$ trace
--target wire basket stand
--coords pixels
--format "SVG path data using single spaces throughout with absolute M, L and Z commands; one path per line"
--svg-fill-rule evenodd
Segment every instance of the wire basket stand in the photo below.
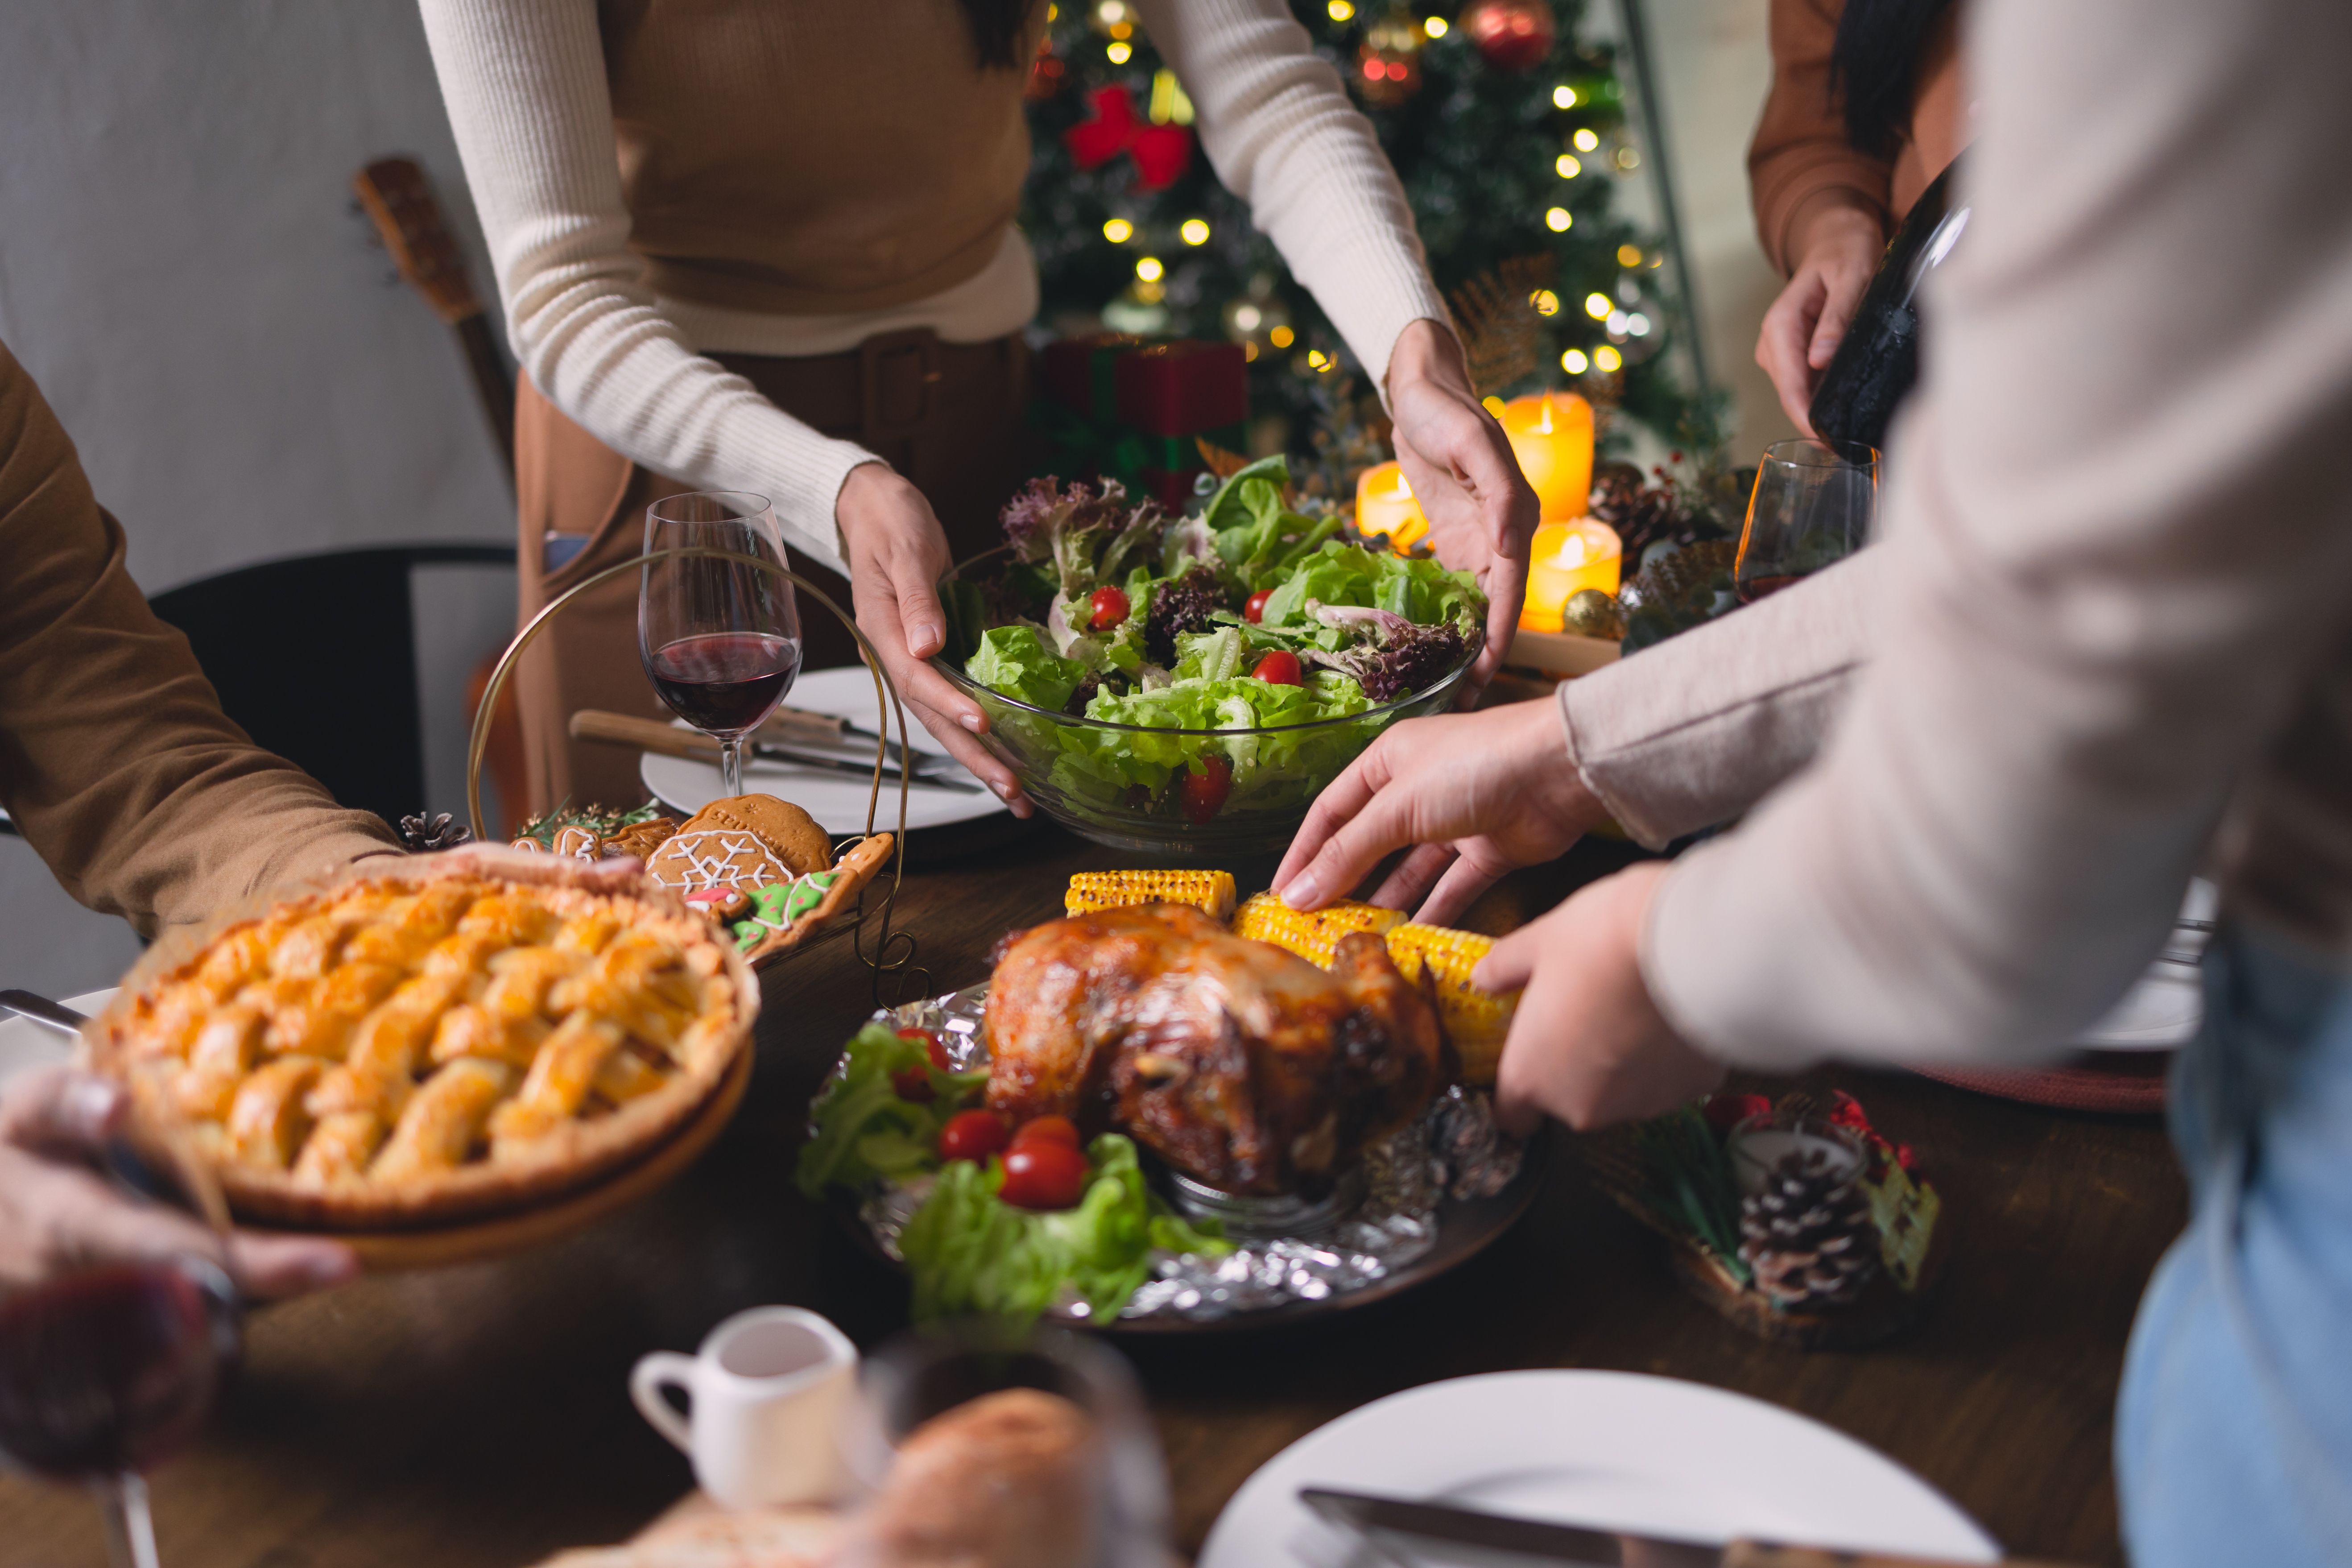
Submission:
M 477 842 L 488 842 L 479 788 L 495 706 L 520 657 L 551 621 L 586 591 L 665 559 L 730 560 L 781 577 L 835 616 L 854 637 L 875 683 L 877 719 L 874 764 L 864 836 L 874 834 L 894 712 L 901 744 L 911 742 L 901 701 L 875 649 L 853 619 L 817 584 L 774 561 L 709 546 L 678 546 L 646 553 L 593 574 L 547 604 L 513 638 L 495 666 L 473 720 L 467 754 L 467 798 L 471 829 Z M 895 982 L 899 1001 L 929 993 L 929 972 L 916 964 L 918 943 L 912 933 L 891 926 L 896 900 L 904 876 L 908 776 L 902 766 L 898 779 L 898 815 L 887 887 L 878 877 L 861 895 L 857 908 L 811 941 L 793 945 L 756 968 L 769 968 L 793 959 L 847 931 L 857 957 L 869 971 L 875 1001 L 883 1005 L 886 977 Z M 870 925 L 877 934 L 870 953 L 865 937 Z

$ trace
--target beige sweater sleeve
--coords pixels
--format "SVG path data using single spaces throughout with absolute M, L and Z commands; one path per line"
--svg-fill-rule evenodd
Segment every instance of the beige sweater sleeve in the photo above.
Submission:
M 2337 167 L 2352 138 L 2352 26 L 2340 6 L 2302 0 L 2217 9 L 2195 0 L 1990 0 L 1970 11 L 1967 71 L 1985 87 L 1969 233 L 1930 286 L 1933 342 L 1920 395 L 1890 444 L 1879 635 L 1825 753 L 1733 833 L 1678 861 L 1654 904 L 1643 955 L 1650 987 L 1679 1030 L 1725 1060 L 1784 1068 L 1826 1054 L 1901 1059 L 1999 1060 L 2047 1050 L 2107 1006 L 2150 956 L 2239 780 L 2295 752 L 2289 716 L 2341 723 L 2346 626 L 2352 622 L 2352 489 L 2343 481 L 2344 435 L 2352 422 L 2352 195 Z
M 259 749 L 226 716 L 182 634 L 156 618 L 125 569 L 123 531 L 97 504 L 71 444 L 23 366 L 0 344 L 0 803 L 68 893 L 90 908 L 124 916 L 145 935 L 165 925 L 199 920 L 282 881 L 325 873 L 362 857 L 399 852 L 383 823 L 371 814 L 340 808 L 320 784 L 286 761 Z
M 1369 121 L 1352 102 L 1334 67 L 1313 52 L 1309 37 L 1281 0 L 1138 0 L 1146 28 L 1196 105 L 1203 148 L 1225 185 L 1251 204 L 1254 221 L 1273 239 L 1298 281 L 1313 294 L 1384 397 L 1388 362 L 1399 335 L 1416 318 L 1451 324 L 1446 304 L 1432 281 L 1409 204 Z
M 1752 606 L 1673 638 L 1559 688 L 1570 753 L 1586 785 L 1630 835 L 1651 848 L 1736 816 L 1813 759 L 1835 718 L 1852 677 L 1867 658 L 1870 608 L 1884 572 L 1884 552 L 1866 551 Z

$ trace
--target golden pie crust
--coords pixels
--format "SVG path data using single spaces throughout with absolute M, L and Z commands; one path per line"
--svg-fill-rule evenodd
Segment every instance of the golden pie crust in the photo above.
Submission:
M 708 1101 L 747 1042 L 759 1003 L 756 980 L 731 945 L 667 890 L 646 881 L 623 893 L 593 889 L 593 866 L 553 856 L 497 868 L 426 859 L 351 879 L 152 951 L 86 1036 L 91 1068 L 126 1083 L 152 1112 L 181 1120 L 241 1216 L 304 1229 L 391 1229 L 436 1226 L 530 1205 L 591 1182 L 657 1147 Z

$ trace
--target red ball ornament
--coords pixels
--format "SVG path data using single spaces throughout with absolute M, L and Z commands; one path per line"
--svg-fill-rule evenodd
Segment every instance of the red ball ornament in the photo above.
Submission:
M 1531 69 L 1549 57 L 1557 38 L 1557 25 L 1550 0 L 1477 0 L 1462 14 L 1460 24 L 1467 31 L 1485 63 L 1496 69 L 1515 72 Z

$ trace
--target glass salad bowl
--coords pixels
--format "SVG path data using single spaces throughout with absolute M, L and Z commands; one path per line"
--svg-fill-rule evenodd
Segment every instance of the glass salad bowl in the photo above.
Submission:
M 1045 814 L 1086 838 L 1111 847 L 1179 859 L 1210 861 L 1280 852 L 1288 846 L 1314 798 L 1388 727 L 1399 721 L 1445 711 L 1462 693 L 1469 667 L 1466 661 L 1419 692 L 1348 715 L 1283 726 L 1221 729 L 1163 728 L 1098 721 L 1023 703 L 980 684 L 950 660 L 934 659 L 934 667 L 989 716 L 982 743 L 1016 773 L 1028 795 Z

